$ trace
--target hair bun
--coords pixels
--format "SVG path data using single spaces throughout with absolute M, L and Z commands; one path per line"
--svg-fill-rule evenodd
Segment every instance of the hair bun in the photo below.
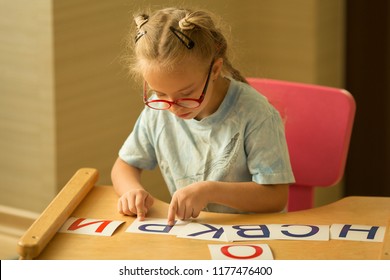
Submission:
M 140 29 L 143 25 L 147 23 L 149 19 L 149 16 L 145 14 L 143 14 L 136 16 L 134 19 L 134 20 L 136 24 L 137 29 Z
M 186 18 L 184 18 L 180 20 L 179 23 L 178 23 L 181 30 L 192 30 L 195 26 L 192 22 L 188 21 L 188 19 Z

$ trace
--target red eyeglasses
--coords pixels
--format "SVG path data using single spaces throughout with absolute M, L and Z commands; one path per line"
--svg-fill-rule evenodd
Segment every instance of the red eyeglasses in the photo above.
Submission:
M 181 107 L 194 109 L 199 107 L 203 101 L 207 90 L 210 77 L 213 64 L 215 63 L 213 59 L 208 73 L 206 82 L 201 95 L 199 99 L 187 98 L 181 98 L 174 101 L 165 100 L 161 99 L 156 99 L 157 96 L 155 90 L 149 89 L 147 84 L 144 80 L 144 104 L 153 109 L 160 110 L 166 110 L 170 108 L 174 104 Z

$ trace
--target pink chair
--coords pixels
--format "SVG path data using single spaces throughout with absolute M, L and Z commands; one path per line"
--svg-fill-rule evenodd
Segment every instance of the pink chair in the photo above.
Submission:
M 354 119 L 356 107 L 354 99 L 350 93 L 342 89 L 267 79 L 248 78 L 248 83 L 266 97 L 280 113 L 285 125 L 286 137 L 293 171 L 297 182 L 290 186 L 288 205 L 288 211 L 304 210 L 313 207 L 314 195 L 314 187 L 326 187 L 336 185 L 343 177 Z

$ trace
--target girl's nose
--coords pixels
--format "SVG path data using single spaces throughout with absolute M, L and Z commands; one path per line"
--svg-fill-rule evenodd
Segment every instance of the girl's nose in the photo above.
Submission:
M 182 109 L 184 109 L 176 104 L 171 104 L 171 107 L 168 109 L 173 113 L 181 112 L 179 111 Z
M 170 107 L 169 111 L 175 115 L 180 117 L 181 115 L 186 114 L 188 113 L 186 109 L 175 104 L 174 104 Z

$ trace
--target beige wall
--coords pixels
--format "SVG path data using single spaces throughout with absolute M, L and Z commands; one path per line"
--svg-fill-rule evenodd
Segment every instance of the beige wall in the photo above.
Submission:
M 51 5 L 51 1 L 12 1 L 0 0 L 0 134 L 0 204 L 28 209 L 40 210 L 56 194 L 56 167 L 55 156 L 56 152 L 55 133 L 54 83 L 53 52 L 52 44 L 53 38 L 53 27 Z
M 258 76 L 343 87 L 343 24 L 344 0 L 249 0 L 245 1 L 229 0 L 174 1 L 86 0 L 21 0 L 17 1 L 0 0 L 0 155 L 0 204 L 40 212 L 79 167 L 96 167 L 100 172 L 99 184 L 110 184 L 110 169 L 120 147 L 130 131 L 142 107 L 140 86 L 129 79 L 120 61 L 121 54 L 133 11 L 149 5 L 159 7 L 178 4 L 182 6 L 195 3 L 197 7 L 206 8 L 222 16 L 232 28 L 234 56 L 233 60 L 246 76 Z M 167 193 L 158 172 L 148 172 L 144 182 L 157 196 L 167 199 Z M 332 188 L 321 195 L 327 202 L 340 196 L 341 188 Z

